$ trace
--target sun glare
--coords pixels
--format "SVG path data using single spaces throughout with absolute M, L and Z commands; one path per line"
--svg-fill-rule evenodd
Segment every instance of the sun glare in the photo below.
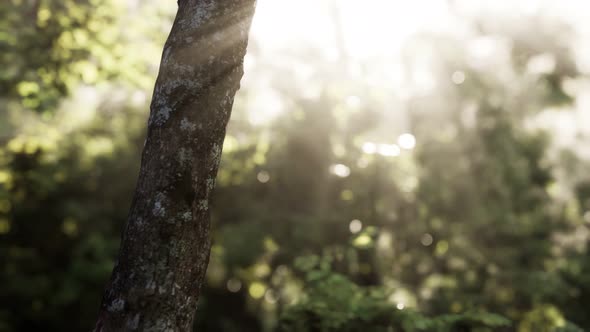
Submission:
M 425 30 L 439 30 L 449 26 L 450 17 L 447 2 L 442 0 L 418 0 L 410 2 L 402 2 L 387 0 L 369 0 L 365 1 L 347 0 L 327 0 L 323 1 L 311 0 L 260 0 L 252 27 L 253 38 L 258 39 L 267 47 L 278 49 L 296 49 L 303 45 L 317 47 L 323 50 L 326 55 L 334 57 L 343 47 L 349 57 L 362 58 L 397 54 L 408 38 L 417 32 Z
M 247 71 L 254 70 L 257 64 L 270 63 L 295 69 L 292 80 L 299 86 L 305 97 L 318 97 L 320 88 L 310 77 L 328 63 L 346 59 L 354 76 L 372 85 L 391 87 L 391 96 L 397 96 L 428 91 L 434 88 L 435 82 L 428 68 L 410 72 L 410 80 L 416 87 L 409 87 L 404 76 L 403 49 L 408 40 L 420 31 L 441 31 L 452 26 L 447 2 L 443 0 L 418 0 L 410 2 L 402 2 L 387 0 L 369 0 L 365 1 L 343 0 L 259 0 L 251 31 L 252 45 L 257 45 L 255 55 L 249 55 L 245 62 Z M 266 123 L 273 119 L 278 112 L 287 109 L 276 107 L 269 108 L 257 106 L 249 109 L 249 117 L 252 124 L 258 125 Z M 312 50 L 321 55 L 316 61 L 303 62 L 296 60 L 296 54 Z M 346 100 L 346 104 L 353 109 L 358 109 L 364 96 L 351 95 Z M 362 67 L 375 59 L 382 64 L 377 71 L 373 67 L 367 73 Z M 257 61 L 256 56 L 265 60 Z M 249 83 L 249 75 L 244 78 Z
M 582 71 L 590 72 L 590 43 L 586 37 L 590 32 L 590 24 L 586 14 L 590 6 L 590 2 L 582 0 L 561 1 L 543 0 L 522 0 L 517 2 L 505 0 L 418 0 L 407 2 L 388 0 L 259 0 L 251 30 L 251 49 L 245 59 L 246 71 L 271 70 L 275 66 L 293 68 L 293 76 L 289 78 L 302 97 L 313 100 L 321 95 L 325 83 L 314 76 L 332 65 L 336 67 L 346 62 L 350 78 L 372 88 L 381 89 L 390 104 L 397 102 L 403 103 L 413 97 L 426 97 L 450 84 L 458 86 L 469 83 L 471 73 L 458 68 L 443 77 L 436 72 L 437 51 L 431 46 L 420 44 L 418 36 L 432 34 L 463 40 L 464 49 L 456 50 L 465 56 L 467 65 L 476 70 L 485 71 L 491 68 L 507 68 L 512 46 L 494 34 L 483 35 L 474 30 L 469 20 L 476 17 L 521 18 L 544 17 L 562 19 L 570 23 L 576 32 L 572 36 L 576 41 L 576 64 Z M 276 93 L 267 93 L 248 100 L 248 119 L 253 126 L 266 125 L 282 113 L 290 110 Z M 557 60 L 553 54 L 540 54 L 533 57 L 525 67 L 530 74 L 546 74 L 555 70 Z M 370 96 L 363 92 L 351 91 L 345 99 L 345 106 L 356 111 L 371 103 Z M 390 116 L 396 121 L 397 130 L 408 130 L 405 112 L 402 107 L 377 110 L 383 113 L 396 113 Z M 397 148 L 367 144 L 362 148 L 366 154 L 397 155 Z M 244 86 L 250 86 L 255 79 L 259 81 L 263 74 L 256 72 L 244 77 Z M 263 86 L 257 86 L 259 91 L 273 90 L 273 82 L 268 82 Z M 407 150 L 416 142 L 398 142 L 398 147 Z M 311 50 L 316 58 L 301 56 Z M 507 78 L 510 73 L 500 73 Z

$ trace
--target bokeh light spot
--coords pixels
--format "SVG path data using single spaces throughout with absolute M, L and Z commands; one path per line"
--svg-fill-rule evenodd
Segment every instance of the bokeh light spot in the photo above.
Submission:
M 449 248 L 449 245 L 447 241 L 441 240 L 443 241 L 439 241 L 436 246 L 435 252 L 437 256 L 441 256 L 445 255 Z
M 267 183 L 270 179 L 270 174 L 266 171 L 260 171 L 257 175 L 257 180 L 262 183 Z
M 380 144 L 378 147 L 378 153 L 383 156 L 393 157 L 398 156 L 401 152 L 400 147 L 395 144 Z
M 456 71 L 451 75 L 451 79 L 454 84 L 458 85 L 462 84 L 465 80 L 465 76 L 464 72 L 460 71 Z
M 349 229 L 351 233 L 355 234 L 361 231 L 362 229 L 362 222 L 356 218 L 349 223 Z
M 241 280 L 233 278 L 228 280 L 226 285 L 228 290 L 233 293 L 236 293 L 240 291 L 242 286 Z
M 362 149 L 364 153 L 371 154 L 375 154 L 377 151 L 377 146 L 375 143 L 369 142 L 367 142 L 363 144 Z
M 332 173 L 339 177 L 348 177 L 350 174 L 350 168 L 347 166 L 343 164 L 335 164 L 330 167 L 331 174 Z
M 425 246 L 429 246 L 433 243 L 433 239 L 432 235 L 426 233 L 422 236 L 421 241 L 421 243 Z
M 250 286 L 248 292 L 249 290 L 249 293 L 252 298 L 259 299 L 263 297 L 265 293 L 266 289 L 265 285 L 259 282 L 253 282 Z
M 404 133 L 398 137 L 398 145 L 403 149 L 409 150 L 414 148 L 416 144 L 416 140 L 415 136 L 409 133 Z

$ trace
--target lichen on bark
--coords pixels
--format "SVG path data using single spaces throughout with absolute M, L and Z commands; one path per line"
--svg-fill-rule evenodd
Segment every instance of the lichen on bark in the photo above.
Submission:
M 95 331 L 190 331 L 208 262 L 210 249 L 209 227 L 210 223 L 209 209 L 211 193 L 217 172 L 227 124 L 243 72 L 243 60 L 246 50 L 248 33 L 255 6 L 255 0 L 180 0 L 177 15 L 165 46 L 150 109 L 147 137 L 143 152 L 140 173 L 130 211 L 123 233 L 120 251 L 110 280 L 105 290 Z

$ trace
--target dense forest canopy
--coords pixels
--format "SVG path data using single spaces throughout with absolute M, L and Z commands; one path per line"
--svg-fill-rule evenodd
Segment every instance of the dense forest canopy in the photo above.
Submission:
M 198 307 L 196 331 L 470 331 L 567 332 L 590 330 L 590 259 L 589 92 L 590 27 L 583 12 L 589 7 L 583 0 L 564 3 L 545 1 L 415 1 L 408 5 L 386 0 L 355 1 L 259 0 L 245 63 L 245 71 L 224 144 L 213 209 L 213 244 L 206 286 Z M 94 324 L 104 285 L 112 269 L 137 176 L 148 116 L 147 112 L 163 46 L 176 8 L 176 1 L 134 0 L 10 0 L 0 3 L 0 261 L 0 331 L 77 331 L 90 329 Z

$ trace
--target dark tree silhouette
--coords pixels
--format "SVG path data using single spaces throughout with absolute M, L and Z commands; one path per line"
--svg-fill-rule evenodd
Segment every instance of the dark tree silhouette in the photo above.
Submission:
M 246 52 L 249 30 L 255 6 L 255 0 L 179 0 L 177 15 L 165 46 L 151 105 L 148 129 L 137 186 L 123 235 L 118 260 L 104 294 L 95 331 L 187 331 L 191 329 L 201 286 L 203 282 L 210 254 L 210 226 L 209 203 L 218 168 L 226 127 L 243 72 L 243 59 Z

